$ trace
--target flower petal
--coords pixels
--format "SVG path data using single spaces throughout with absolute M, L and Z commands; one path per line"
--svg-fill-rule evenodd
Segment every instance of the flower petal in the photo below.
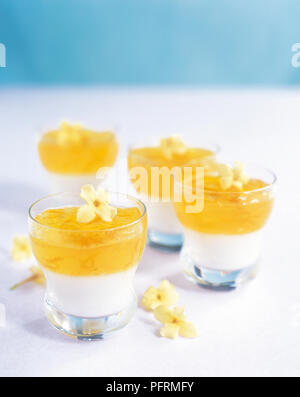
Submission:
M 65 145 L 68 141 L 68 135 L 66 131 L 64 130 L 59 130 L 57 134 L 56 133 L 57 138 L 55 139 L 57 139 L 57 143 L 60 145 Z
M 168 306 L 170 306 L 176 303 L 178 299 L 178 294 L 176 291 L 175 287 L 167 280 L 163 280 L 160 284 L 158 290 L 160 291 L 162 299 L 161 300 L 161 304 Z
M 234 164 L 233 170 L 234 178 L 237 179 L 238 179 L 243 175 L 245 166 L 244 165 L 242 162 L 236 161 L 235 162 L 235 166 Z
M 217 169 L 220 176 L 220 177 L 227 176 L 232 176 L 233 178 L 233 171 L 231 167 L 230 166 L 226 164 L 220 163 L 221 164 L 217 164 Z
M 229 189 L 232 185 L 233 181 L 233 176 L 229 175 L 227 176 L 221 176 L 219 180 L 220 180 L 220 184 L 222 189 L 225 190 Z
M 173 313 L 173 317 L 174 315 L 180 322 L 184 322 L 186 317 L 185 313 L 185 309 L 184 306 L 178 306 L 174 307 L 172 313 Z
M 82 223 L 88 223 L 90 222 L 96 217 L 96 213 L 94 207 L 91 206 L 86 204 L 78 208 L 76 216 L 77 222 Z
M 163 154 L 167 159 L 171 159 L 173 154 L 183 154 L 186 152 L 187 148 L 183 141 L 181 137 L 177 135 L 176 135 L 166 138 L 162 138 L 160 141 L 160 146 Z
M 141 305 L 147 310 L 153 310 L 158 306 L 161 304 L 157 297 L 158 292 L 157 289 L 152 286 L 150 286 L 145 292 L 141 302 Z
M 180 326 L 179 330 L 179 334 L 183 337 L 192 338 L 194 338 L 198 336 L 197 330 L 194 324 L 190 322 L 183 322 Z
M 172 316 L 172 310 L 167 307 L 168 306 L 160 305 L 154 309 L 154 317 L 163 324 L 172 322 L 173 317 Z
M 163 337 L 174 339 L 174 338 L 178 337 L 179 330 L 179 326 L 177 325 L 166 323 L 160 330 L 160 335 Z
M 12 259 L 15 261 L 20 262 L 24 261 L 32 257 L 32 252 L 28 236 L 26 235 L 18 235 L 13 238 L 13 244 L 11 252 Z
M 238 182 L 242 185 L 248 183 L 250 177 L 244 172 L 245 166 L 242 162 L 236 161 L 233 170 L 234 176 L 237 182 Z
M 176 288 L 167 280 L 163 280 L 159 285 L 159 289 L 163 290 L 167 290 L 171 288 Z
M 65 121 L 60 124 L 60 128 L 56 131 L 56 135 L 57 143 L 60 145 L 64 145 L 69 143 L 74 144 L 76 144 L 80 142 L 83 138 L 84 134 L 81 126 L 77 124 L 72 125 Z
M 100 187 L 99 187 L 96 193 L 97 197 L 97 200 L 101 203 L 107 203 L 107 205 L 110 201 L 110 196 L 106 190 Z
M 101 204 L 100 206 L 95 208 L 95 211 L 98 216 L 105 222 L 111 222 L 113 218 L 117 215 L 117 208 L 115 207 L 110 206 L 107 204 Z
M 93 185 L 89 184 L 85 184 L 87 185 L 82 186 L 80 196 L 83 200 L 85 200 L 87 204 L 92 205 L 97 198 L 97 193 Z

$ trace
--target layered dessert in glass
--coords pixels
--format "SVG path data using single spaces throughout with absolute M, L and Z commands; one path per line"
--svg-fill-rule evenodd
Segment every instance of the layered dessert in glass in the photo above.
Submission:
M 100 183 L 107 175 L 110 167 L 114 165 L 117 157 L 118 149 L 118 144 L 114 132 L 110 131 L 93 131 L 77 124 L 70 124 L 67 122 L 62 122 L 58 129 L 51 130 L 43 134 L 40 138 L 38 144 L 38 150 L 40 159 L 49 176 L 52 193 L 67 191 L 79 192 L 82 185 L 90 183 L 95 185 Z
M 183 195 L 182 200 L 174 203 L 175 211 L 184 231 L 184 243 L 181 255 L 182 263 L 185 275 L 193 281 L 201 285 L 217 288 L 232 288 L 255 275 L 261 257 L 264 227 L 271 213 L 274 200 L 274 185 L 276 178 L 272 172 L 253 165 L 247 165 L 245 170 L 242 163 L 237 162 L 233 165 L 213 163 L 209 170 L 205 170 L 203 190 L 199 192 L 203 195 L 203 207 L 197 212 L 187 211 L 187 205 L 191 205 Z M 194 192 L 196 187 L 193 182 L 175 177 L 175 189 L 190 189 Z
M 29 213 L 30 236 L 33 252 L 45 275 L 47 287 L 45 301 L 47 317 L 52 325 L 66 334 L 83 339 L 98 339 L 109 333 L 126 325 L 132 317 L 136 307 L 136 300 L 133 284 L 135 272 L 142 255 L 146 240 L 147 219 L 145 206 L 138 200 L 130 196 L 117 193 L 110 193 L 110 202 L 101 200 L 108 194 L 98 193 L 88 184 L 91 194 L 62 193 L 49 196 L 38 201 L 31 206 Z M 87 202 L 84 206 L 82 198 Z
M 187 146 L 180 136 L 175 135 L 167 138 L 161 138 L 156 144 L 148 145 L 131 146 L 128 153 L 128 168 L 131 181 L 136 191 L 137 195 L 147 206 L 148 218 L 148 240 L 150 244 L 154 246 L 173 250 L 177 250 L 181 248 L 183 239 L 182 234 L 182 228 L 176 217 L 172 203 L 173 191 L 173 180 L 172 175 L 174 170 L 188 166 L 204 165 L 206 161 L 212 160 L 218 150 L 217 146 L 209 145 L 199 146 Z

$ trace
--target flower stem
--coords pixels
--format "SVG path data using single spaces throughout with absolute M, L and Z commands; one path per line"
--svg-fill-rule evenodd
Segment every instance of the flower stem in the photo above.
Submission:
M 25 284 L 26 283 L 33 281 L 39 276 L 35 274 L 31 276 L 14 285 L 10 288 L 10 290 L 14 290 L 19 287 Z

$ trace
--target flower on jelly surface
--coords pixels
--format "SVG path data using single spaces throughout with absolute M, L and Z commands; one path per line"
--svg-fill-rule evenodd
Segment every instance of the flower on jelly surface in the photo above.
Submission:
M 13 238 L 13 244 L 11 252 L 11 256 L 14 261 L 21 262 L 31 258 L 32 256 L 32 252 L 28 236 L 26 235 L 18 235 Z
M 157 307 L 154 311 L 154 315 L 157 320 L 163 324 L 163 326 L 160 331 L 161 336 L 173 339 L 179 335 L 183 337 L 192 338 L 197 337 L 197 331 L 193 323 L 186 321 L 186 317 L 185 312 L 183 306 L 178 306 L 171 309 L 166 306 L 161 305 Z
M 163 280 L 160 284 L 158 288 L 151 286 L 146 290 L 142 299 L 141 303 L 143 307 L 147 310 L 153 310 L 160 305 L 164 305 L 168 306 L 172 305 L 176 303 L 178 299 L 178 295 L 176 291 L 174 286 L 167 280 Z
M 183 141 L 181 137 L 177 135 L 176 135 L 166 138 L 161 138 L 160 141 L 160 146 L 163 154 L 167 159 L 171 159 L 174 153 L 175 154 L 183 154 L 186 152 L 187 148 Z
M 117 215 L 117 208 L 113 207 L 109 205 L 110 198 L 108 194 L 104 189 L 100 188 L 97 190 L 90 184 L 82 186 L 80 195 L 82 199 L 86 201 L 86 204 L 80 207 L 77 212 L 77 221 L 81 223 L 88 223 L 92 221 L 98 215 L 103 221 L 107 222 L 111 222 L 113 218 Z
M 80 143 L 84 136 L 81 125 L 77 124 L 72 125 L 65 121 L 60 124 L 60 128 L 57 132 L 57 141 L 59 145 L 65 145 L 63 144 L 73 143 L 75 144 Z
M 244 171 L 245 167 L 245 166 L 242 162 L 236 161 L 233 170 L 234 177 L 236 181 L 240 181 L 243 184 L 247 184 L 250 178 Z
M 249 176 L 244 173 L 244 164 L 240 162 L 236 161 L 234 166 L 233 168 L 226 164 L 218 164 L 217 168 L 219 175 L 219 179 L 222 190 L 226 190 L 233 186 L 239 190 L 242 190 L 244 184 L 245 184 L 250 180 Z

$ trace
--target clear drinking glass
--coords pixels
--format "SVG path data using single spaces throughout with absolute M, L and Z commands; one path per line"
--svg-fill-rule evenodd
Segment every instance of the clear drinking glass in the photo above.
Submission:
M 258 166 L 246 164 L 246 172 L 250 177 L 264 182 L 265 186 L 253 190 L 236 192 L 220 191 L 211 191 L 204 181 L 204 186 L 200 193 L 203 197 L 203 209 L 195 213 L 186 211 L 186 203 L 184 199 L 180 202 L 174 202 L 176 214 L 183 228 L 184 242 L 181 254 L 181 261 L 184 273 L 187 278 L 202 286 L 225 289 L 235 287 L 242 282 L 254 276 L 260 261 L 263 241 L 264 227 L 271 213 L 274 200 L 274 185 L 276 181 L 276 177 L 273 172 Z M 175 175 L 174 182 L 175 191 L 179 189 L 191 189 Z
M 134 180 L 137 174 L 141 174 L 148 181 L 144 184 L 140 184 L 138 188 L 135 185 L 136 196 L 146 204 L 148 216 L 148 243 L 155 247 L 173 251 L 177 251 L 181 249 L 183 241 L 182 228 L 175 214 L 172 202 L 173 188 L 173 180 L 172 175 L 175 169 L 187 166 L 196 166 L 203 165 L 207 162 L 214 159 L 219 150 L 217 145 L 201 143 L 197 145 L 193 142 L 185 142 L 188 147 L 195 151 L 200 150 L 199 157 L 195 156 L 189 159 L 178 156 L 169 161 L 164 160 L 158 157 L 147 155 L 141 151 L 145 150 L 153 149 L 157 150 L 159 145 L 159 138 L 156 139 L 152 138 L 148 143 L 146 139 L 142 141 L 144 142 L 129 146 L 128 157 L 128 168 L 131 181 L 135 186 Z M 152 172 L 154 169 L 162 171 L 159 181 L 156 186 Z M 158 192 L 153 193 L 154 187 L 158 187 Z M 135 169 L 141 169 L 145 172 L 135 172 Z M 162 189 L 166 189 L 164 193 Z
M 68 335 L 87 340 L 100 339 L 111 332 L 123 327 L 129 322 L 136 309 L 136 298 L 133 285 L 135 272 L 143 252 L 146 240 L 147 221 L 146 208 L 142 202 L 130 196 L 118 193 L 111 193 L 111 204 L 119 208 L 137 208 L 141 216 L 133 222 L 121 226 L 98 230 L 73 230 L 44 225 L 35 219 L 37 215 L 48 209 L 82 206 L 82 201 L 78 195 L 73 193 L 62 193 L 48 196 L 34 203 L 29 210 L 29 231 L 33 252 L 45 275 L 46 281 L 45 309 L 49 322 L 57 329 Z

